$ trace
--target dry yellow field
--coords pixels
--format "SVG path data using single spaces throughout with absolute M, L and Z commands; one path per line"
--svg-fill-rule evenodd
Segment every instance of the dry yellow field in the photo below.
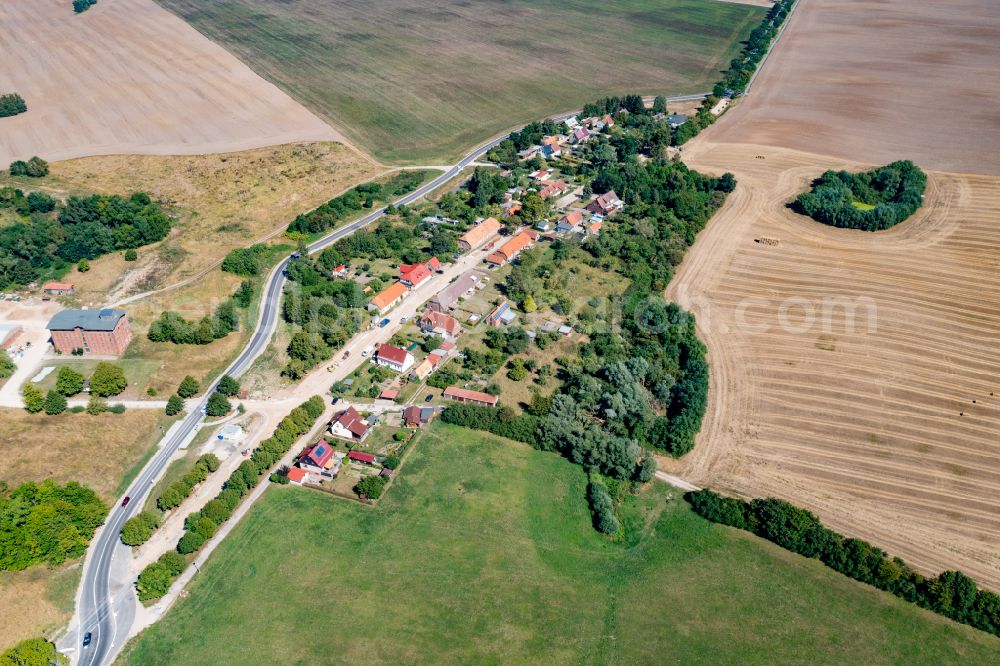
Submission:
M 51 176 L 42 184 L 55 193 L 126 193 L 142 190 L 167 205 L 178 218 L 169 238 L 157 246 L 139 250 L 140 260 L 132 264 L 126 264 L 118 253 L 93 261 L 87 274 L 71 273 L 82 302 L 106 304 L 138 292 L 144 292 L 186 280 L 198 279 L 230 250 L 280 232 L 298 214 L 310 210 L 352 186 L 380 174 L 381 168 L 339 143 L 325 142 L 274 146 L 233 153 L 190 156 L 115 155 L 81 158 L 51 164 Z
M 129 153 L 164 154 L 190 154 L 243 150 L 254 147 L 299 141 L 343 140 L 340 134 L 283 92 L 254 73 L 249 67 L 151 0 L 105 0 L 78 16 L 66 0 L 32 0 L 0 2 L 0 51 L 4 61 L 0 71 L 0 92 L 19 92 L 28 103 L 28 113 L 0 120 L 0 161 L 2 165 L 37 154 L 50 161 L 85 155 Z
M 689 481 L 748 496 L 778 496 L 813 510 L 832 528 L 870 541 L 928 573 L 958 568 L 994 590 L 1000 590 L 1000 395 L 1000 227 L 995 222 L 1000 203 L 1000 177 L 930 173 L 925 205 L 914 217 L 891 230 L 874 234 L 828 227 L 792 213 L 785 204 L 825 169 L 867 166 L 785 149 L 708 141 L 703 136 L 683 151 L 688 165 L 711 173 L 734 172 L 740 185 L 689 252 L 667 294 L 697 313 L 700 332 L 708 347 L 712 377 L 709 412 L 695 448 L 675 469 Z
M 75 603 L 75 594 L 80 575 L 80 561 L 55 568 L 37 566 L 18 572 L 0 572 L 0 606 L 4 611 L 3 620 L 0 624 L 0 652 L 23 640 L 41 635 L 49 635 L 69 620 Z

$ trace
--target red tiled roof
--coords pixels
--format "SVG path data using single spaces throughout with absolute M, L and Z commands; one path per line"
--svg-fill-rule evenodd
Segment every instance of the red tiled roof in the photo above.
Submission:
M 400 393 L 399 389 L 391 388 L 387 388 L 380 393 L 379 398 L 389 400 L 394 400 L 398 397 Z
M 400 266 L 400 280 L 415 286 L 430 276 L 431 272 L 427 265 L 422 264 L 406 265 Z
M 420 415 L 421 407 L 414 405 L 404 409 L 403 415 L 404 421 L 407 425 L 418 424 L 421 422 Z
M 69 291 L 73 289 L 74 285 L 70 283 L 63 283 L 54 281 L 50 281 L 43 285 L 42 289 L 48 291 L 48 290 Z
M 407 354 L 406 350 L 390 345 L 384 344 L 379 347 L 377 354 L 377 358 L 383 360 L 399 365 L 405 364 Z
M 334 453 L 333 449 L 326 441 L 321 439 L 311 446 L 306 449 L 301 455 L 300 460 L 305 460 L 317 467 L 324 467 Z
M 375 457 L 373 454 L 356 451 L 352 451 L 347 455 L 350 459 L 359 461 L 360 462 L 373 463 Z
M 428 311 L 423 315 L 422 322 L 427 327 L 434 329 L 440 329 L 449 335 L 454 336 L 461 332 L 461 326 L 457 319 L 446 314 L 435 311 Z
M 355 435 L 361 437 L 367 433 L 368 427 L 361 415 L 351 406 L 336 416 L 335 421 Z
M 292 468 L 288 470 L 287 476 L 290 481 L 296 482 L 300 482 L 304 479 L 306 475 L 306 471 L 300 468 Z
M 440 262 L 437 257 L 433 257 L 426 263 L 427 267 L 433 271 L 436 271 L 440 269 Z

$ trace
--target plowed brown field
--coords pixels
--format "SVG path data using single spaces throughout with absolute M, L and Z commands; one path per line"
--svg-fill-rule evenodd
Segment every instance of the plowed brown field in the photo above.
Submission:
M 925 168 L 947 171 L 1000 174 L 1000 78 L 995 70 L 1000 60 L 1000 5 L 994 0 L 951 0 L 947 3 L 905 0 L 803 0 L 795 11 L 784 35 L 747 97 L 740 102 L 740 113 L 729 113 L 712 129 L 713 140 L 786 147 L 877 164 L 908 157 Z
M 1000 590 L 1000 310 L 1000 178 L 931 173 L 924 207 L 911 219 L 889 231 L 876 234 L 831 228 L 792 213 L 784 205 L 826 168 L 859 168 L 863 165 L 786 149 L 705 141 L 703 137 L 684 150 L 687 164 L 712 173 L 735 172 L 740 185 L 686 257 L 667 294 L 697 312 L 701 334 L 709 348 L 712 377 L 709 413 L 695 449 L 676 470 L 692 482 L 750 496 L 780 496 L 815 511 L 831 528 L 868 540 L 928 572 L 959 568 L 994 590 Z M 845 308 L 824 308 L 831 298 L 857 304 L 852 328 Z
M 0 93 L 19 92 L 27 101 L 29 112 L 0 120 L 0 166 L 38 154 L 49 161 L 86 155 L 132 153 L 159 154 L 196 154 L 242 150 L 268 145 L 310 140 L 343 140 L 339 133 L 241 62 L 151 0 L 104 0 L 80 15 L 75 15 L 69 0 L 21 0 L 0 2 L 0 53 Z

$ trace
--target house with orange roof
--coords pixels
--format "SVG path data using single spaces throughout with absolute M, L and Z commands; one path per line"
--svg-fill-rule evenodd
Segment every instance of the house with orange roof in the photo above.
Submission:
M 407 292 L 407 286 L 401 282 L 396 282 L 372 298 L 368 305 L 368 310 L 384 314 L 393 307 L 400 302 Z
M 532 246 L 536 236 L 528 231 L 522 231 L 516 235 L 501 246 L 499 249 L 488 256 L 485 261 L 492 267 L 501 267 L 512 261 L 524 250 Z
M 461 236 L 457 242 L 459 249 L 463 251 L 469 251 L 478 247 L 497 234 L 503 225 L 495 218 L 491 217 L 481 222 Z
M 561 218 L 556 225 L 556 231 L 560 233 L 578 232 L 583 221 L 583 212 L 578 210 L 576 211 L 572 211 Z
M 455 386 L 450 386 L 443 391 L 443 398 L 459 402 L 495 407 L 500 399 L 496 396 Z

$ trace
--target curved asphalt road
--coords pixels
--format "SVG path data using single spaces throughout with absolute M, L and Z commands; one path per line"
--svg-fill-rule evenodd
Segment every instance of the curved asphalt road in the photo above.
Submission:
M 121 507 L 119 502 L 114 505 L 106 522 L 89 550 L 79 591 L 78 612 L 80 623 L 75 639 L 80 665 L 97 666 L 112 662 L 126 639 L 134 618 L 136 598 L 131 592 L 131 580 L 125 575 L 112 577 L 113 571 L 126 573 L 131 550 L 118 539 L 123 523 L 143 507 L 150 489 L 166 468 L 177 449 L 199 426 L 203 418 L 202 411 L 220 376 L 216 379 L 196 406 L 161 444 L 159 450 L 124 493 L 132 499 L 127 507 Z M 265 287 L 260 317 L 256 331 L 244 350 L 224 373 L 234 376 L 242 375 L 267 346 L 277 324 L 281 296 L 285 282 L 284 271 L 291 259 L 287 256 L 270 274 Z M 446 172 L 394 203 L 409 205 L 455 178 L 464 169 L 507 137 L 503 136 L 482 145 Z M 328 246 L 381 218 L 386 209 L 380 208 L 309 245 L 307 251 L 311 253 Z M 92 635 L 91 646 L 82 648 L 82 638 L 89 631 Z
M 87 666 L 101 666 L 112 662 L 126 640 L 134 619 L 137 599 L 132 590 L 133 581 L 129 573 L 130 548 L 118 539 L 123 523 L 144 505 L 147 494 L 166 468 L 177 449 L 197 429 L 203 418 L 202 410 L 221 376 L 212 384 L 197 405 L 161 443 L 159 450 L 124 493 L 132 499 L 127 507 L 121 507 L 119 502 L 114 505 L 107 520 L 89 549 L 78 594 L 77 614 L 79 625 L 74 637 L 74 646 L 79 656 L 78 663 Z M 255 333 L 243 351 L 224 373 L 234 376 L 243 374 L 267 346 L 277 324 L 281 296 L 285 282 L 284 272 L 290 260 L 287 256 L 270 274 L 265 287 L 260 317 Z M 509 135 L 504 135 L 480 146 L 447 171 L 421 187 L 396 201 L 394 205 L 411 204 L 458 176 L 462 170 L 483 156 Z M 307 247 L 309 253 L 322 249 L 383 217 L 385 209 L 380 208 L 316 241 Z M 82 637 L 89 632 L 93 635 L 90 647 L 82 648 Z M 667 98 L 674 101 L 702 98 L 706 94 Z M 566 114 L 555 119 L 563 119 L 575 114 Z

